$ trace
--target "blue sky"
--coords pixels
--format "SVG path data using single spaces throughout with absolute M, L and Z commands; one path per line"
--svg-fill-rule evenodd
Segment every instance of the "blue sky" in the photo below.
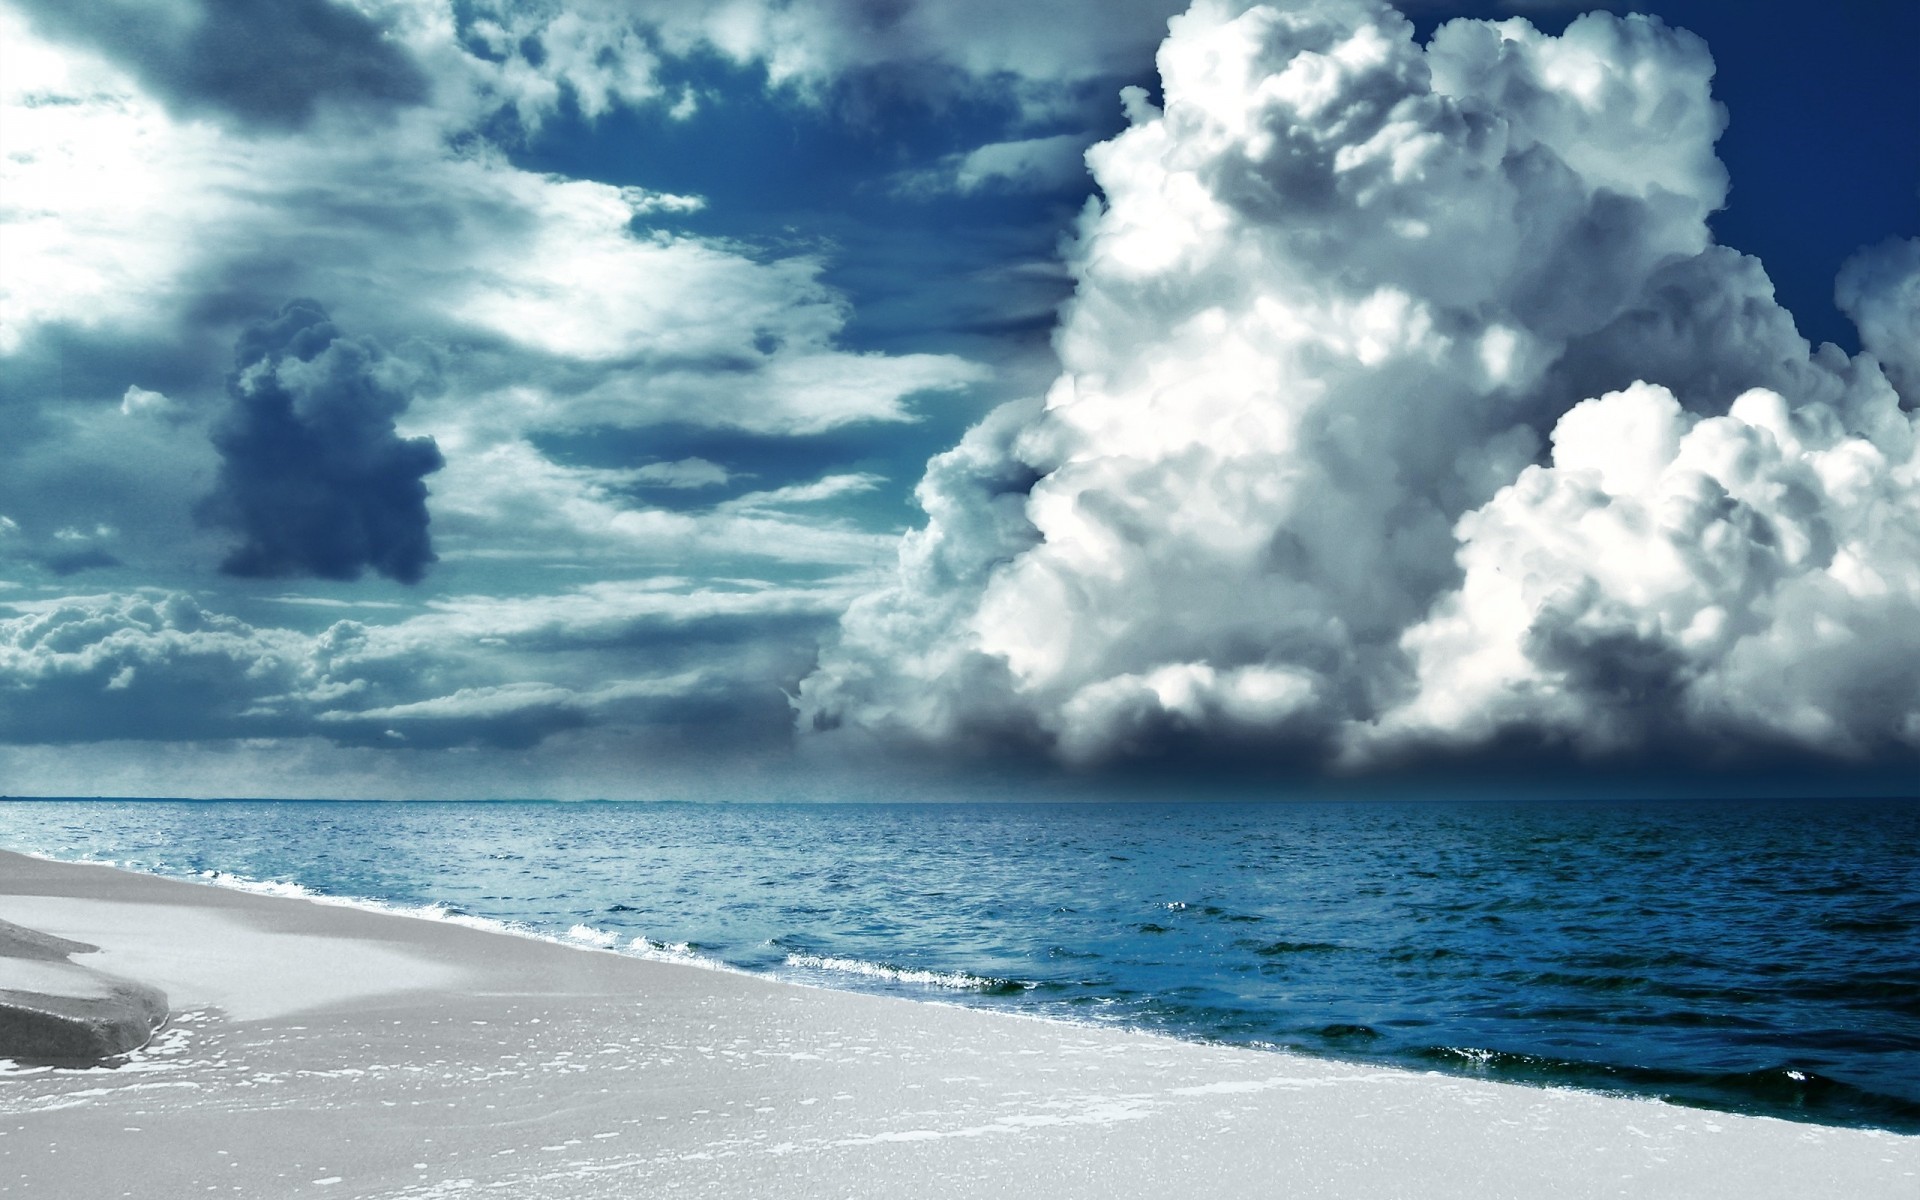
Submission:
M 1912 427 L 1920 375 L 1920 97 L 1909 77 L 1920 17 L 1900 6 L 1755 4 L 1417 4 L 1406 17 L 1373 2 L 1045 5 L 753 0 L 697 5 L 420 0 L 116 0 L 86 7 L 6 0 L 0 350 L 0 779 L 16 794 L 785 796 L 1225 778 L 1284 787 L 1753 790 L 1770 773 L 1833 791 L 1901 786 L 1920 753 L 1920 483 Z

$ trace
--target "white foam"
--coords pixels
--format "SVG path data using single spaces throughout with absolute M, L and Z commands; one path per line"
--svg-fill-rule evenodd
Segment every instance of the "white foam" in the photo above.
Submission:
M 198 877 L 217 886 L 257 894 L 307 899 L 315 898 L 315 893 L 301 884 L 289 881 L 261 881 L 220 871 L 208 869 L 198 872 Z
M 642 935 L 631 938 L 628 948 L 629 952 L 642 958 L 679 961 L 700 959 L 690 944 L 684 941 L 668 943 L 659 942 Z
M 438 902 L 421 905 L 405 905 L 368 898 L 319 894 L 295 882 L 265 884 L 222 872 L 202 872 L 198 878 L 219 886 L 302 899 L 318 904 L 351 908 L 382 914 L 448 923 L 490 933 L 503 934 L 577 948 L 607 949 L 631 957 L 749 975 L 754 973 L 699 954 L 686 942 L 662 943 L 639 935 L 624 948 L 618 946 L 620 935 L 577 922 L 563 933 L 550 933 L 516 921 L 473 915 Z
M 848 958 L 800 954 L 788 954 L 785 961 L 787 966 L 798 969 L 864 977 L 892 983 L 903 983 L 959 990 L 980 990 L 1004 986 L 1007 981 L 973 975 L 965 972 L 939 972 L 921 969 L 898 968 L 884 964 Z

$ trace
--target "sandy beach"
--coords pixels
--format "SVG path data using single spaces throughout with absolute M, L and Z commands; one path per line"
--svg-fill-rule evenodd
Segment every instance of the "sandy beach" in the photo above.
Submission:
M 891 1196 L 1685 1197 L 1910 1198 L 1920 1193 L 1920 1139 L 1232 1048 L 901 1000 L 795 987 L 730 972 L 636 959 L 428 920 L 0 854 L 0 920 L 98 950 L 71 954 L 73 965 L 164 991 L 170 1018 L 145 1048 L 99 1067 L 10 1064 L 0 1075 L 0 1193 L 81 1200 L 209 1195 L 366 1197 Z

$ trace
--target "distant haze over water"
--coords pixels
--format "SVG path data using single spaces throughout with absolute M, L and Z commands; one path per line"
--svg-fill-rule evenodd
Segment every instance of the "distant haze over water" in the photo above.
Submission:
M 0 803 L 0 846 L 54 857 L 503 922 L 524 932 L 656 957 L 702 960 L 792 980 L 1139 1027 L 1188 1038 L 1271 1044 L 1336 1057 L 1665 1097 L 1687 1104 L 1920 1132 L 1920 802 L 1816 802 L 840 805 L 51 801 Z

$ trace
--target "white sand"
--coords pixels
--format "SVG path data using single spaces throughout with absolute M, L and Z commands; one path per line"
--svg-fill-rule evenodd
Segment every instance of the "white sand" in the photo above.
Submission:
M 797 988 L 724 972 L 646 962 L 449 925 L 0 855 L 0 918 L 101 946 L 99 966 L 162 984 L 175 997 L 176 1023 L 121 1068 L 0 1072 L 0 1194 L 92 1200 L 209 1195 L 366 1197 L 980 1197 L 1704 1197 L 1916 1200 L 1920 1195 L 1920 1139 L 1174 1041 L 927 1004 Z
M 0 895 L 0 918 L 46 933 L 98 945 L 100 951 L 83 956 L 86 967 L 147 982 L 165 991 L 175 1009 L 214 1008 L 242 1022 L 272 1018 L 393 992 L 459 985 L 461 970 L 371 941 L 261 929 L 236 912 L 204 909 L 193 904 L 157 905 L 106 900 Z

